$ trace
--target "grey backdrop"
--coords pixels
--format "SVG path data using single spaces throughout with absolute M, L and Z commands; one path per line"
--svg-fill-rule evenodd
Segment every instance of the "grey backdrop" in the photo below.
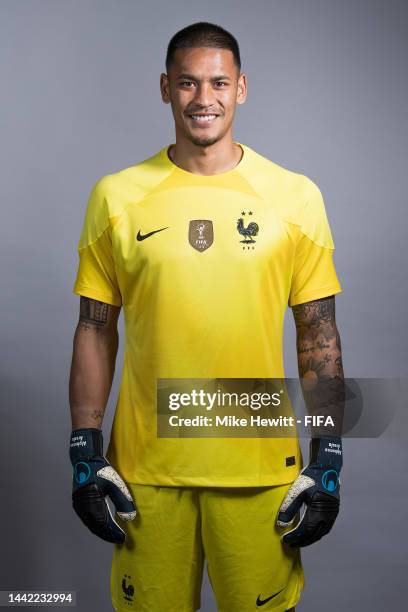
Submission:
M 158 86 L 168 40 L 177 29 L 203 18 L 228 27 L 239 39 L 249 90 L 247 103 L 238 109 L 234 136 L 279 164 L 312 177 L 323 193 L 336 247 L 335 262 L 344 291 L 336 300 L 347 377 L 406 377 L 407 232 L 407 3 L 392 0 L 208 1 L 204 3 L 115 0 L 2 0 L 0 5 L 2 234 L 1 239 L 2 285 L 1 356 L 1 490 L 0 587 L 4 589 L 75 589 L 78 593 L 78 611 L 111 611 L 109 592 L 110 546 L 94 538 L 75 517 L 70 506 L 71 473 L 67 451 L 70 429 L 67 387 L 74 330 L 77 322 L 79 298 L 71 293 L 77 265 L 76 247 L 90 188 L 99 177 L 143 160 L 175 139 L 170 108 L 162 104 Z M 368 440 L 346 440 L 342 493 L 342 511 L 333 533 L 303 553 L 307 583 L 298 611 L 304 612 L 402 609 L 407 599 L 406 560 L 406 490 L 400 484 L 406 475 L 407 437 L 405 430 L 399 436 Z M 288 309 L 286 320 L 285 359 L 287 376 L 296 376 L 293 317 Z M 122 360 L 121 352 L 104 429 L 108 436 Z M 216 610 L 207 580 L 204 585 L 202 611 Z

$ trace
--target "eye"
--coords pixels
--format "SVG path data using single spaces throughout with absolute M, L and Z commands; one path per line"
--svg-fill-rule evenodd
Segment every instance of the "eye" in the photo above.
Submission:
M 218 87 L 222 88 L 228 84 L 222 81 L 218 81 L 214 84 Z
M 181 86 L 189 88 L 188 87 L 193 84 L 192 81 L 185 80 L 180 82 Z

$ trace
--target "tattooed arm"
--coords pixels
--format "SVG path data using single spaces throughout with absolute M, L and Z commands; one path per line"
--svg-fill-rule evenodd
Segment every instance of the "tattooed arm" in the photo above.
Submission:
M 293 309 L 297 333 L 297 346 L 299 374 L 308 414 L 332 417 L 335 427 L 311 426 L 311 434 L 309 463 L 303 468 L 287 493 L 278 512 L 277 525 L 285 528 L 292 524 L 304 504 L 307 508 L 296 526 L 282 536 L 283 543 L 296 548 L 310 545 L 319 540 L 330 531 L 339 512 L 340 504 L 340 473 L 343 463 L 342 439 L 341 441 L 345 388 L 341 357 L 341 346 L 339 333 L 335 321 L 335 305 L 334 296 L 296 305 Z
M 323 433 L 341 436 L 345 390 L 340 337 L 335 318 L 335 300 L 334 296 L 324 298 L 294 306 L 293 311 L 297 335 L 297 350 L 299 374 L 307 407 L 310 414 L 321 414 L 325 416 L 332 416 L 337 428 L 312 428 L 312 437 Z
M 100 429 L 112 384 L 119 341 L 117 323 L 121 308 L 109 304 L 81 296 L 79 320 L 74 336 L 73 349 L 69 386 L 69 397 L 71 413 L 72 429 L 76 429 L 92 427 Z

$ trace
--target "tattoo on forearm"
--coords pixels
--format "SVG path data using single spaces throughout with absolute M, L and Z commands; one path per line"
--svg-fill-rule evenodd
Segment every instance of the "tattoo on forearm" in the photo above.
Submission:
M 103 420 L 104 412 L 103 410 L 93 410 L 91 414 L 91 417 L 96 421 L 101 424 Z
M 314 346 L 309 346 L 299 343 L 298 346 L 298 355 L 303 354 L 309 353 L 314 351 Z
M 340 372 L 342 373 L 343 371 L 342 358 L 340 354 L 335 360 L 335 362 L 338 374 Z
M 307 322 L 310 327 L 318 327 L 323 323 L 329 323 L 333 324 L 335 320 L 335 307 L 334 296 L 321 299 L 294 306 L 293 311 L 296 324 L 303 324 Z
M 100 329 L 107 325 L 108 315 L 109 305 L 103 302 L 95 300 L 82 296 L 80 297 L 80 310 L 79 325 L 85 329 L 95 328 Z
M 316 374 L 332 376 L 340 373 L 341 363 L 341 348 L 340 339 L 335 320 L 335 304 L 334 297 L 333 296 L 294 306 L 293 311 L 297 333 L 297 347 L 299 367 L 299 372 L 302 377 L 308 372 L 315 372 Z
M 305 398 L 309 412 L 313 413 L 322 411 L 326 414 L 336 415 L 336 421 L 341 423 L 344 406 L 345 391 L 344 376 L 342 362 L 340 336 L 336 325 L 334 296 L 294 306 L 293 311 L 297 334 L 297 347 L 299 375 L 301 379 Z
M 319 350 L 323 350 L 325 348 L 330 348 L 330 344 L 327 343 L 323 340 L 317 340 L 316 343 L 316 345 Z

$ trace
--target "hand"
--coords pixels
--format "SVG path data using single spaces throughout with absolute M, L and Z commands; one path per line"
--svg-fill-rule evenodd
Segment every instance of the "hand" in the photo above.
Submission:
M 116 471 L 103 456 L 103 439 L 101 430 L 90 428 L 73 430 L 71 435 L 70 450 L 70 456 L 73 467 L 73 487 L 72 498 L 74 510 L 91 532 L 105 540 L 112 543 L 122 543 L 125 539 L 125 533 L 114 519 L 105 497 L 109 496 L 116 508 L 118 516 L 125 521 L 132 521 L 136 515 L 136 510 L 130 493 L 125 483 Z
M 283 501 L 278 514 L 277 525 L 282 528 L 290 525 L 303 504 L 306 504 L 306 510 L 297 526 L 282 537 L 282 541 L 292 547 L 300 547 L 307 546 L 319 540 L 330 531 L 339 512 L 340 499 L 339 495 L 340 485 L 340 480 L 339 476 L 342 465 L 342 447 L 341 438 L 312 438 L 310 446 L 310 463 L 301 472 L 290 488 Z

